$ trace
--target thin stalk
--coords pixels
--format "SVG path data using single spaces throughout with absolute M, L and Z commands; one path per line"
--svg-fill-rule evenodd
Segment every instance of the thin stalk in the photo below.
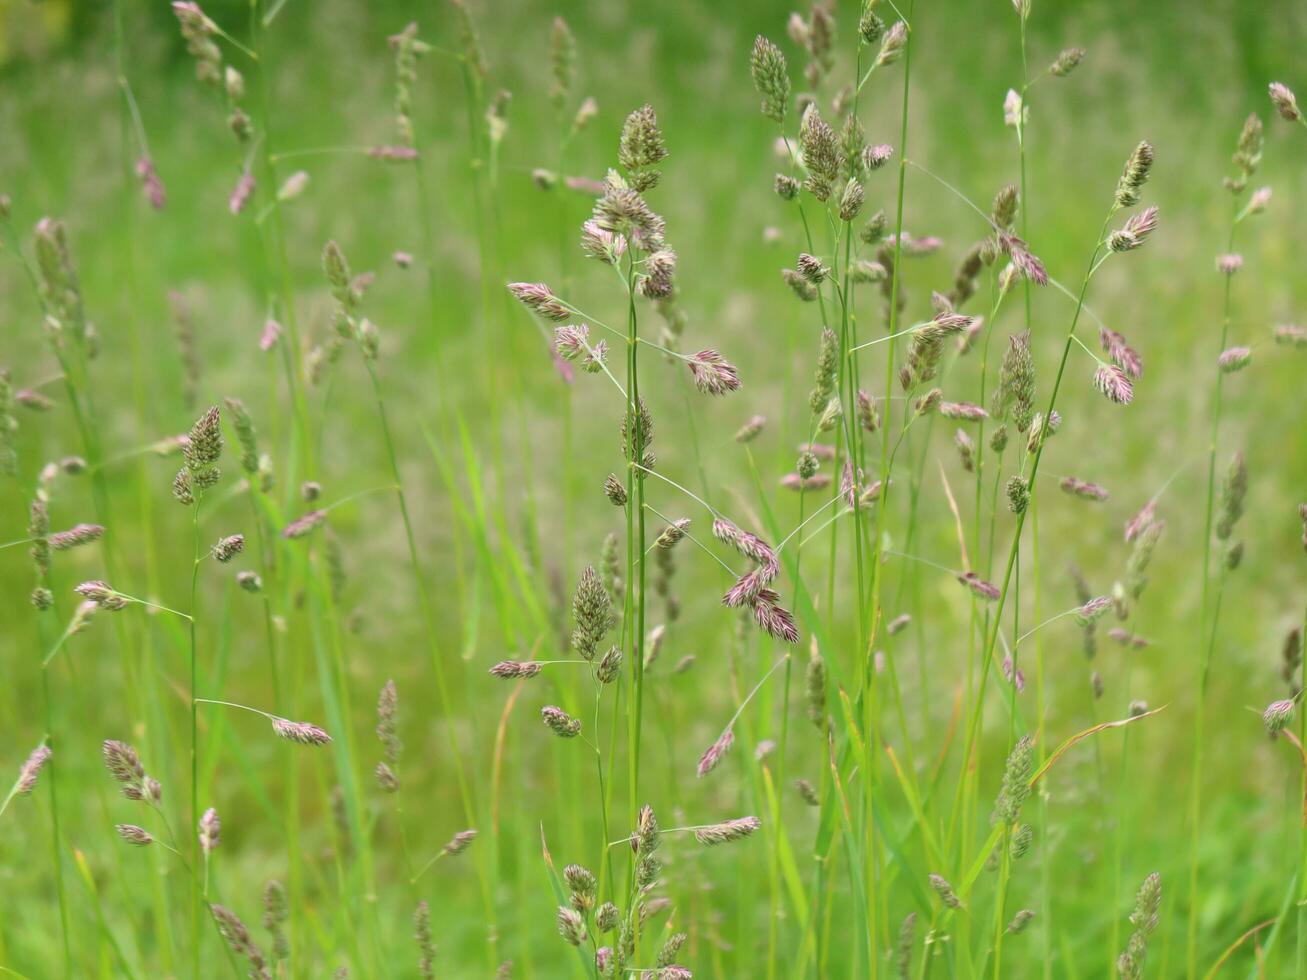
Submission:
M 63 872 L 61 824 L 57 782 L 60 763 L 54 756 L 54 729 L 53 708 L 48 669 L 43 666 L 41 671 L 43 704 L 47 734 L 46 742 L 52 749 L 51 757 L 47 763 L 46 780 L 48 784 L 51 810 L 52 859 L 54 868 L 60 920 L 64 969 L 64 977 L 72 977 L 72 954 L 70 937 L 69 916 Z M 6 799 L 5 806 L 10 802 Z M 0 807 L 1 814 L 4 807 Z
M 1223 403 L 1223 374 L 1219 369 L 1214 372 L 1213 407 L 1208 448 L 1207 480 L 1202 553 L 1202 587 L 1199 624 L 1208 631 L 1207 653 L 1199 664 L 1195 698 L 1192 767 L 1200 766 L 1202 761 L 1205 717 L 1205 695 L 1210 667 L 1210 654 L 1218 628 L 1219 604 L 1207 622 L 1211 583 L 1212 536 L 1216 488 L 1216 454 Z M 1201 810 L 1201 772 L 1191 767 L 1189 877 L 1189 911 L 1186 936 L 1186 961 L 1188 975 L 1195 975 L 1197 968 L 1199 853 Z M 1222 325 L 1218 353 L 1226 349 L 1231 321 L 1232 293 L 1232 276 L 1226 274 L 1223 295 Z M 1233 214 L 1227 238 L 1226 253 L 1233 252 L 1239 211 L 1237 198 L 1232 204 Z M 1220 577 L 1223 586 L 1224 576 L 1223 570 Z
M 465 818 L 469 826 L 476 826 L 476 805 L 463 763 L 453 720 L 452 702 L 435 626 L 433 610 L 421 567 L 417 546 L 379 377 L 374 361 L 368 357 L 365 362 L 371 381 L 397 500 L 404 528 L 410 566 L 421 609 L 428 646 L 436 678 L 442 713 L 445 719 L 448 744 Z M 483 901 L 490 928 L 494 930 L 495 912 L 493 899 L 483 862 L 478 861 Z
M 198 661 L 197 633 L 198 603 L 198 580 L 201 558 L 199 519 L 200 501 L 198 497 L 192 508 L 193 542 L 193 563 L 190 592 L 189 642 L 190 690 L 190 826 L 198 826 L 199 816 L 198 710 L 197 693 Z M 200 976 L 200 923 L 202 898 L 198 878 L 191 876 L 191 927 L 192 971 L 197 980 Z M 200 858 L 198 835 L 193 833 L 190 837 L 190 865 L 197 866 Z
M 873 627 L 865 650 L 859 685 L 865 695 L 863 730 L 866 746 L 862 777 L 865 782 L 867 804 L 861 812 L 861 834 L 869 862 L 879 853 L 875 845 L 875 826 L 869 815 L 871 794 L 874 790 L 875 776 L 871 748 L 879 722 L 876 716 L 873 691 L 875 630 L 883 615 L 881 596 L 883 580 L 881 547 L 884 537 L 890 480 L 891 452 L 888 413 L 888 398 L 894 384 L 895 346 L 887 344 L 884 389 L 886 401 L 886 417 L 882 424 L 879 476 L 881 485 L 873 547 L 870 621 Z M 912 21 L 916 0 L 909 0 L 906 20 L 909 28 L 903 56 L 904 69 L 898 154 L 899 163 L 896 197 L 895 240 L 889 307 L 888 334 L 897 333 L 902 269 L 902 248 L 905 204 L 906 168 L 914 28 Z M 873 972 L 880 962 L 876 950 L 874 912 L 873 918 L 865 924 L 867 964 Z M 872 886 L 879 873 L 878 866 L 874 874 L 868 874 L 868 887 Z
M 979 666 L 980 672 L 979 685 L 962 757 L 963 761 L 970 759 L 978 738 L 985 689 L 1002 621 L 1002 614 L 1006 604 L 1020 547 L 1022 533 L 1029 507 L 1016 515 L 1016 521 L 999 595 L 992 613 L 992 624 L 983 648 Z M 1102 245 L 1103 238 L 1110 220 L 1116 210 L 1115 205 L 1105 218 L 1083 279 L 1075 312 L 1070 324 L 1044 418 L 1050 417 L 1055 406 L 1084 301 Z M 1037 491 L 1035 480 L 1047 439 L 1039 441 L 1032 460 L 1028 479 L 1033 499 Z M 962 840 L 962 866 L 965 867 L 968 856 L 967 837 Z
M 1297 976 L 1307 975 L 1307 813 L 1300 813 L 1300 850 L 1297 889 L 1297 933 L 1296 954 Z M 1300 745 L 1307 746 L 1307 705 L 1299 705 L 1299 735 Z M 1299 682 L 1300 690 L 1307 691 L 1307 657 L 1303 657 Z M 1307 764 L 1302 767 L 1300 800 L 1307 801 Z M 1300 637 L 1307 638 L 1307 611 L 1305 609 Z

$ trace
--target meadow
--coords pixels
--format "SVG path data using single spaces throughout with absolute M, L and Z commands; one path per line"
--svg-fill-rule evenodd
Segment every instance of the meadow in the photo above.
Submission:
M 201 3 L 0 3 L 0 656 L 0 975 L 22 977 L 1000 978 L 1307 977 L 1307 439 L 1307 223 L 1305 8 L 1288 2 L 820 0 L 816 5 L 467 0 L 225 0 Z

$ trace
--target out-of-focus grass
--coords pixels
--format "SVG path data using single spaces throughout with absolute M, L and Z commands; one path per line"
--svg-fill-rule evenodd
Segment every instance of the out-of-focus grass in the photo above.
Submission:
M 1045 610 L 1075 603 L 1066 568 L 1075 561 L 1102 592 L 1123 566 L 1120 523 L 1184 465 L 1161 507 L 1169 526 L 1152 568 L 1140 628 L 1155 644 L 1135 655 L 1101 644 L 1105 699 L 1094 707 L 1075 629 L 1048 630 L 1048 730 L 1061 738 L 1142 698 L 1168 710 L 1132 732 L 1122 895 L 1109 894 L 1119 737 L 1076 752 L 1051 777 L 1045 859 L 1054 861 L 1054 975 L 1101 976 L 1109 922 L 1127 915 L 1132 885 L 1157 868 L 1168 882 L 1156 957 L 1171 976 L 1182 970 L 1190 713 L 1196 658 L 1207 386 L 1219 325 L 1220 281 L 1214 270 L 1228 208 L 1220 183 L 1246 113 L 1269 119 L 1262 182 L 1276 191 L 1269 213 L 1243 226 L 1233 335 L 1255 347 L 1253 367 L 1230 379 L 1219 458 L 1242 447 L 1252 474 L 1244 566 L 1230 584 L 1210 690 L 1201 914 L 1202 963 L 1280 907 L 1296 846 L 1297 772 L 1285 743 L 1268 743 L 1249 708 L 1276 697 L 1282 635 L 1303 614 L 1303 568 L 1295 506 L 1307 486 L 1303 360 L 1269 344 L 1271 324 L 1303 318 L 1307 147 L 1302 133 L 1271 121 L 1265 83 L 1299 70 L 1307 13 L 1296 4 L 1037 3 L 1031 22 L 1032 67 L 1074 43 L 1090 52 L 1075 76 L 1039 83 L 1031 98 L 1030 242 L 1057 278 L 1072 283 L 1125 156 L 1140 137 L 1158 147 L 1150 199 L 1162 207 L 1162 227 L 1145 250 L 1096 282 L 1090 305 L 1141 349 L 1147 370 L 1129 410 L 1106 408 L 1088 386 L 1089 362 L 1074 358 L 1049 472 L 1100 481 L 1113 497 L 1093 509 L 1050 494 L 1039 512 Z M 105 12 L 45 4 L 5 9 L 8 49 L 0 95 L 0 182 L 22 230 L 46 213 L 66 217 L 90 313 L 105 343 L 94 373 L 108 456 L 183 430 L 204 403 L 240 395 L 283 446 L 289 424 L 278 368 L 258 352 L 257 236 L 225 210 L 240 158 L 214 103 L 195 83 L 167 5 L 128 11 L 129 72 L 169 200 L 159 216 L 121 195 L 119 105 Z M 472 573 L 463 603 L 454 584 L 456 508 L 422 437 L 440 399 L 463 412 L 491 500 L 508 518 L 487 533 L 497 556 L 521 530 L 529 472 L 542 535 L 537 595 L 549 596 L 548 568 L 578 571 L 617 523 L 597 487 L 618 458 L 619 405 L 601 381 L 577 380 L 571 455 L 563 454 L 563 392 L 534 326 L 494 292 L 483 323 L 460 75 L 448 57 L 425 60 L 416 100 L 436 202 L 440 325 L 429 328 L 420 269 L 396 270 L 392 250 L 421 251 L 408 173 L 352 154 L 286 160 L 311 172 L 309 191 L 287 206 L 291 271 L 305 330 L 323 337 L 330 308 L 317 263 L 324 239 L 339 239 L 357 269 L 378 271 L 366 308 L 384 332 L 382 365 L 446 650 L 463 653 L 458 726 L 480 778 L 507 689 L 484 674 L 513 631 L 484 566 Z M 817 340 L 813 313 L 794 304 L 776 270 L 793 262 L 793 219 L 771 192 L 773 129 L 757 115 L 746 55 L 756 32 L 782 38 L 787 7 L 775 4 L 553 5 L 532 1 L 474 6 L 495 86 L 513 91 L 499 190 L 503 275 L 556 282 L 559 208 L 529 177 L 555 155 L 544 46 L 553 14 L 567 15 L 581 46 L 580 90 L 597 96 L 601 114 L 574 146 L 568 171 L 597 178 L 613 160 L 620 119 L 643 101 L 656 106 L 672 152 L 657 199 L 680 255 L 687 349 L 717 345 L 738 363 L 746 388 L 728 400 L 695 402 L 696 422 L 715 499 L 750 513 L 749 472 L 729 436 L 755 410 L 775 421 L 755 449 L 769 482 L 791 465 Z M 372 751 L 366 707 L 387 676 L 399 683 L 408 745 L 406 811 L 415 847 L 432 854 L 457 826 L 456 803 L 393 506 L 377 495 L 333 515 L 349 574 L 343 603 L 363 624 L 349 642 L 363 759 Z M 414 16 L 437 47 L 456 48 L 456 26 L 443 6 L 290 1 L 267 37 L 278 150 L 388 142 L 392 77 L 385 38 Z M 1002 124 L 1002 96 L 1020 77 L 1011 5 L 983 4 L 918 5 L 910 154 L 984 205 L 1016 172 L 1015 142 Z M 86 854 L 109 922 L 133 963 L 152 964 L 152 868 L 111 834 L 118 813 L 97 759 L 103 737 L 142 738 L 104 622 L 68 652 L 60 713 L 71 725 L 59 748 L 70 844 Z M 533 716 L 545 689 L 525 689 L 509 726 L 498 895 L 504 956 L 531 949 L 537 976 L 556 976 L 571 959 L 552 933 L 552 897 L 537 852 L 542 824 L 557 861 L 595 860 L 597 817 L 591 787 L 574 796 Z M 696 786 L 689 769 L 735 706 L 729 648 L 733 621 L 717 607 L 718 569 L 686 550 L 677 581 L 686 608 L 662 657 L 698 656 L 691 676 L 662 678 L 660 709 L 677 724 L 648 730 L 646 765 L 673 821 L 753 807 L 747 771 Z M 275 747 L 231 717 L 212 779 L 225 827 L 218 872 L 225 898 L 253 921 L 263 880 L 286 873 L 277 812 L 257 787 L 279 793 Z M 695 961 L 705 975 L 738 976 L 766 933 L 762 847 L 674 858 L 683 918 L 697 921 Z M 0 962 L 30 976 L 55 975 L 59 944 L 43 804 L 11 809 L 0 837 Z M 14 766 L 43 732 L 24 548 L 0 551 L 0 716 Z M 184 513 L 166 500 L 172 464 L 157 461 L 152 556 L 141 551 L 134 468 L 108 472 L 115 526 L 137 583 L 152 565 L 162 603 L 184 607 L 189 547 Z M 334 498 L 388 481 L 362 369 L 346 359 L 325 408 L 322 478 Z M 912 318 L 981 230 L 967 206 L 910 171 L 906 227 L 945 238 L 944 252 L 907 267 Z M 268 704 L 258 608 L 212 578 L 204 607 L 222 611 L 207 648 L 228 650 L 228 695 Z M 922 577 L 922 635 L 933 691 L 951 694 L 964 675 L 966 603 L 948 577 Z M 436 933 L 447 975 L 471 975 L 484 963 L 474 874 L 452 863 L 441 865 Z M 35 301 L 16 263 L 0 263 L 4 361 L 23 385 L 52 374 Z M 22 538 L 28 492 L 38 467 L 77 448 L 63 412 L 23 418 L 23 481 L 0 483 L 0 540 Z M 697 488 L 678 376 L 649 359 L 661 470 Z M 952 565 L 955 546 L 934 459 L 956 468 L 940 425 L 924 469 L 922 555 Z M 394 845 L 380 861 L 384 940 L 408 963 L 411 905 Z M 193 311 L 202 369 L 200 404 L 188 407 L 165 293 L 178 289 Z M 185 651 L 162 621 L 150 627 L 169 713 L 181 718 Z M 307 852 L 330 845 L 329 767 L 303 783 Z M 1070 306 L 1052 293 L 1035 300 L 1035 350 L 1041 369 L 1054 361 Z M 920 757 L 939 751 L 949 703 L 919 704 L 913 669 L 903 669 Z M 899 75 L 878 81 L 862 115 L 872 140 L 895 141 Z M 573 294 L 584 308 L 619 318 L 606 277 L 573 256 Z M 84 953 L 93 949 L 94 905 L 71 872 L 68 881 Z M 133 409 L 128 318 L 140 321 L 145 413 Z M 174 800 L 185 797 L 182 743 L 168 760 L 147 760 Z M 101 568 L 93 551 L 60 556 L 63 592 Z M 784 786 L 787 829 L 804 848 L 816 821 Z M 1013 976 L 1035 975 L 1039 947 L 1032 936 L 1004 951 Z M 55 524 L 89 519 L 81 484 L 68 484 Z M 137 224 L 139 297 L 126 290 L 129 220 Z M 868 205 L 892 210 L 892 174 L 870 179 Z M 590 201 L 563 194 L 569 248 Z M 468 496 L 460 446 L 446 442 L 454 488 Z M 1035 874 L 1016 877 L 1012 908 L 1034 904 Z M 809 744 L 787 767 L 816 778 L 821 763 Z M 688 503 L 650 485 L 655 507 L 679 517 Z M 235 30 L 246 8 L 231 2 L 205 9 Z M 996 709 L 990 756 L 1001 755 L 1006 724 Z M 232 507 L 214 519 L 213 536 L 245 516 Z M 795 501 L 777 497 L 782 526 L 797 521 Z M 582 500 L 564 527 L 563 486 Z M 784 246 L 762 243 L 769 225 L 785 230 Z M 436 351 L 447 369 L 437 392 Z

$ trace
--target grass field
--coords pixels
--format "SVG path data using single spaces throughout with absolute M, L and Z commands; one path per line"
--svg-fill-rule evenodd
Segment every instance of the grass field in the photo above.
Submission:
M 1307 599 L 1307 280 L 1307 127 L 1274 81 L 1306 93 L 1307 7 L 1285 3 L 832 1 L 793 14 L 780 4 L 235 0 L 194 5 L 0 1 L 0 298 L 0 731 L 0 895 L 0 974 L 24 977 L 1050 977 L 1307 977 L 1307 714 L 1300 706 Z

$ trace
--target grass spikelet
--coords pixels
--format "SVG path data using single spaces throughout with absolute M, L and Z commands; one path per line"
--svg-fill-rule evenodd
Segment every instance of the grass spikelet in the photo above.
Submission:
M 115 829 L 121 839 L 132 845 L 144 847 L 156 842 L 154 836 L 140 826 L 129 824 L 116 824 Z
M 553 706 L 545 706 L 541 711 L 541 716 L 544 723 L 554 734 L 562 738 L 574 738 L 580 734 L 582 726 L 581 720 L 572 717 L 560 708 Z
M 754 84 L 761 99 L 760 110 L 764 116 L 778 123 L 784 123 L 790 100 L 790 81 L 785 58 L 779 48 L 767 38 L 759 35 L 754 42 L 750 58 L 750 69 Z
M 697 777 L 701 778 L 713 770 L 734 745 L 735 739 L 733 730 L 728 727 L 701 756 L 697 765 L 696 772 Z
M 700 844 L 711 846 L 736 841 L 751 835 L 761 827 L 761 822 L 755 815 L 728 820 L 700 828 L 694 831 L 695 838 Z
M 949 909 L 954 910 L 962 909 L 963 905 L 950 883 L 942 876 L 936 873 L 931 873 L 928 877 L 929 883 L 944 906 Z
M 330 744 L 332 739 L 329 734 L 317 726 L 307 722 L 298 722 L 278 717 L 272 717 L 271 722 L 274 732 L 281 738 L 301 744 L 308 745 L 323 745 Z
M 419 976 L 425 980 L 434 980 L 435 976 L 434 962 L 435 958 L 435 946 L 431 930 L 429 904 L 423 900 L 418 903 L 413 916 L 414 936 L 419 952 L 418 968 Z
M 1138 892 L 1134 909 L 1129 919 L 1134 928 L 1125 949 L 1117 960 L 1117 968 L 1122 980 L 1139 980 L 1144 974 L 1144 962 L 1147 952 L 1148 939 L 1158 926 L 1161 900 L 1161 879 L 1159 873 L 1154 872 L 1145 879 Z
M 253 940 L 243 922 L 234 912 L 220 904 L 214 904 L 209 907 L 220 934 L 227 943 L 232 952 L 239 958 L 245 959 L 249 966 L 249 976 L 258 980 L 270 980 L 271 973 L 265 957 L 261 949 Z
M 35 787 L 42 771 L 52 756 L 52 751 L 48 745 L 42 744 L 32 751 L 21 767 L 15 785 L 14 792 L 18 795 L 29 795 Z

